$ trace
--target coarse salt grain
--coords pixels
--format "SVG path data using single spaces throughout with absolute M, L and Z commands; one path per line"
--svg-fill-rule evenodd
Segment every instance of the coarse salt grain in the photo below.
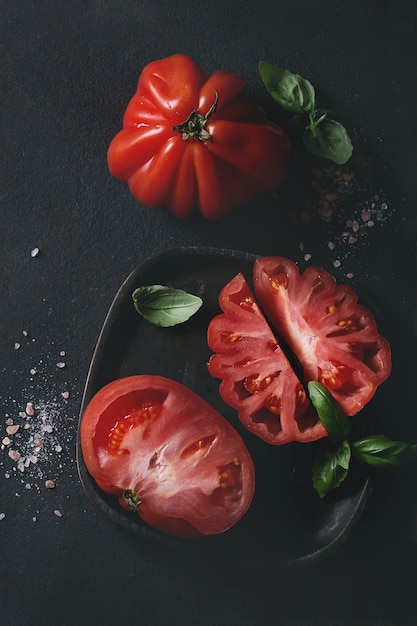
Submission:
M 336 260 L 333 262 L 333 266 L 336 268 L 337 268 L 341 266 L 341 262 L 340 260 Z
M 36 248 L 32 249 L 31 253 L 31 257 L 33 258 L 37 256 L 38 255 L 40 251 L 38 247 L 34 247 Z
M 10 425 L 6 427 L 6 432 L 7 434 L 12 436 L 17 433 L 19 429 L 19 425 Z
M 362 221 L 367 222 L 371 217 L 371 212 L 367 211 L 363 210 L 365 211 L 362 211 L 361 216 Z
M 34 416 L 35 413 L 33 405 L 31 402 L 28 402 L 25 410 L 27 415 L 30 416 Z
M 19 452 L 16 450 L 9 450 L 8 454 L 11 459 L 16 462 L 20 460 L 21 456 Z
M 65 367 L 65 363 L 63 362 L 59 362 L 55 365 L 60 369 L 66 368 Z
M 62 513 L 60 511 L 56 509 L 55 511 L 54 509 L 54 514 L 58 517 L 62 517 Z
M 2 440 L 2 444 L 5 446 L 7 446 L 11 445 L 12 441 L 9 437 L 4 437 Z
M 312 256 L 310 253 L 308 253 L 304 255 L 304 260 L 307 261 L 311 260 Z
M 20 343 L 16 342 L 15 341 L 14 348 L 16 350 L 20 349 L 21 345 Z
M 45 486 L 47 489 L 51 489 L 55 488 L 55 482 L 53 480 L 49 480 L 49 479 L 45 481 Z
M 0 513 L 0 521 L 4 520 L 6 516 L 5 513 Z
M 67 391 L 65 391 L 61 393 L 61 395 L 64 399 L 68 399 L 70 396 L 69 392 Z
M 329 241 L 328 243 L 328 247 L 330 250 L 334 250 L 336 248 L 336 244 L 332 241 Z

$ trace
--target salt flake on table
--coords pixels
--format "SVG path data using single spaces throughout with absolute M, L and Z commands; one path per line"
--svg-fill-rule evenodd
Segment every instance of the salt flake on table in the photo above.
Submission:
M 38 247 L 34 247 L 36 248 L 32 249 L 31 253 L 31 257 L 34 258 L 38 255 L 40 251 Z

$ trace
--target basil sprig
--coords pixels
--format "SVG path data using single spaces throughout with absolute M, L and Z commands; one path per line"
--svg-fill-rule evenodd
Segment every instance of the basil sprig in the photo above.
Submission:
M 156 326 L 163 327 L 170 327 L 183 323 L 192 317 L 200 308 L 203 302 L 200 297 L 190 294 L 182 290 L 160 285 L 152 285 L 148 286 L 142 286 L 135 289 L 132 295 L 134 306 L 137 312 L 145 319 Z
M 302 133 L 304 145 L 311 154 L 328 159 L 339 165 L 346 163 L 352 155 L 353 147 L 347 131 L 343 125 L 331 117 L 331 112 L 317 107 L 315 90 L 311 82 L 299 75 L 262 60 L 259 64 L 259 71 L 266 88 L 274 100 L 288 112 L 293 114 L 292 122 Z
M 372 435 L 350 442 L 351 424 L 338 403 L 331 394 L 321 383 L 311 380 L 308 384 L 308 390 L 311 401 L 321 421 L 329 434 L 328 444 L 319 451 L 314 461 L 312 470 L 313 486 L 321 498 L 340 485 L 348 475 L 352 457 L 359 463 L 379 468 L 398 466 L 411 461 L 417 457 L 417 444 L 409 444 L 399 441 L 394 441 L 382 435 Z

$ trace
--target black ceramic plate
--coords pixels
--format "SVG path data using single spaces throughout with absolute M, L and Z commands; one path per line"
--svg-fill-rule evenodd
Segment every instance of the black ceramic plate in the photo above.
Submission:
M 117 294 L 107 316 L 94 353 L 87 380 L 81 408 L 81 415 L 93 395 L 107 383 L 120 377 L 137 374 L 154 374 L 172 378 L 194 390 L 229 420 L 242 435 L 254 459 L 257 480 L 256 493 L 250 510 L 238 524 L 224 534 L 195 541 L 172 539 L 145 525 L 136 514 L 123 511 L 115 498 L 106 495 L 97 486 L 86 470 L 78 440 L 77 453 L 80 478 L 89 497 L 109 518 L 131 531 L 151 540 L 213 553 L 216 549 L 236 555 L 244 554 L 246 560 L 261 561 L 267 554 L 283 565 L 302 564 L 320 559 L 344 541 L 361 514 L 370 492 L 370 482 L 367 474 L 349 476 L 342 487 L 322 500 L 313 489 L 311 481 L 311 463 L 317 444 L 294 444 L 278 447 L 268 445 L 243 429 L 234 410 L 223 403 L 218 392 L 219 381 L 211 378 L 206 367 L 211 353 L 206 341 L 207 326 L 210 320 L 219 310 L 217 298 L 220 290 L 237 272 L 243 271 L 250 285 L 254 255 L 228 250 L 187 248 L 166 252 L 148 260 L 128 277 Z M 143 320 L 133 308 L 132 293 L 137 286 L 163 283 L 201 296 L 204 304 L 198 313 L 187 323 L 170 328 L 158 328 Z

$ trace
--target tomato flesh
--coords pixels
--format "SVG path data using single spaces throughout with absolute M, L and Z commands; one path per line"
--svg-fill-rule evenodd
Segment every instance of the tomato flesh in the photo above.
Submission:
M 118 497 L 122 507 L 134 509 L 146 523 L 174 536 L 187 537 L 222 533 L 235 524 L 247 510 L 253 497 L 255 479 L 252 459 L 240 436 L 225 419 L 192 391 L 171 380 L 156 376 L 133 376 L 112 382 L 99 391 L 88 404 L 81 421 L 81 440 L 83 455 L 88 470 L 101 489 Z
M 391 371 L 391 353 L 388 341 L 378 332 L 375 320 L 370 310 L 358 303 L 358 296 L 350 285 L 337 284 L 335 278 L 323 269 L 310 266 L 301 275 L 295 263 L 283 257 L 267 257 L 256 260 L 254 267 L 254 278 L 255 292 L 260 303 L 275 331 L 286 343 L 296 356 L 304 371 L 304 382 L 317 379 L 330 391 L 347 415 L 353 415 L 360 411 L 373 397 L 378 386 L 387 379 Z
M 279 445 L 293 441 L 307 442 L 326 437 L 327 433 L 308 399 L 304 386 L 312 380 L 321 382 L 333 395 L 347 415 L 354 415 L 370 401 L 379 386 L 391 373 L 391 355 L 389 343 L 378 331 L 374 317 L 368 309 L 358 304 L 356 292 L 348 285 L 337 285 L 334 277 L 320 268 L 310 267 L 301 275 L 295 263 L 283 257 L 259 258 L 254 265 L 253 276 L 256 301 L 243 276 L 239 274 L 224 287 L 219 296 L 219 305 L 223 312 L 211 320 L 208 330 L 208 345 L 216 353 L 211 356 L 208 367 L 212 376 L 221 379 L 220 393 L 225 402 L 238 410 L 239 417 L 248 430 L 270 443 Z M 300 371 L 301 381 L 295 374 Z
M 211 375 L 222 380 L 219 391 L 223 399 L 237 410 L 240 419 L 247 429 L 269 443 L 276 445 L 280 445 L 293 441 L 312 441 L 328 435 L 311 405 L 301 383 L 258 306 L 242 274 L 239 274 L 226 285 L 218 297 L 223 313 L 212 319 L 208 329 L 208 344 L 216 354 L 211 356 L 208 366 Z

